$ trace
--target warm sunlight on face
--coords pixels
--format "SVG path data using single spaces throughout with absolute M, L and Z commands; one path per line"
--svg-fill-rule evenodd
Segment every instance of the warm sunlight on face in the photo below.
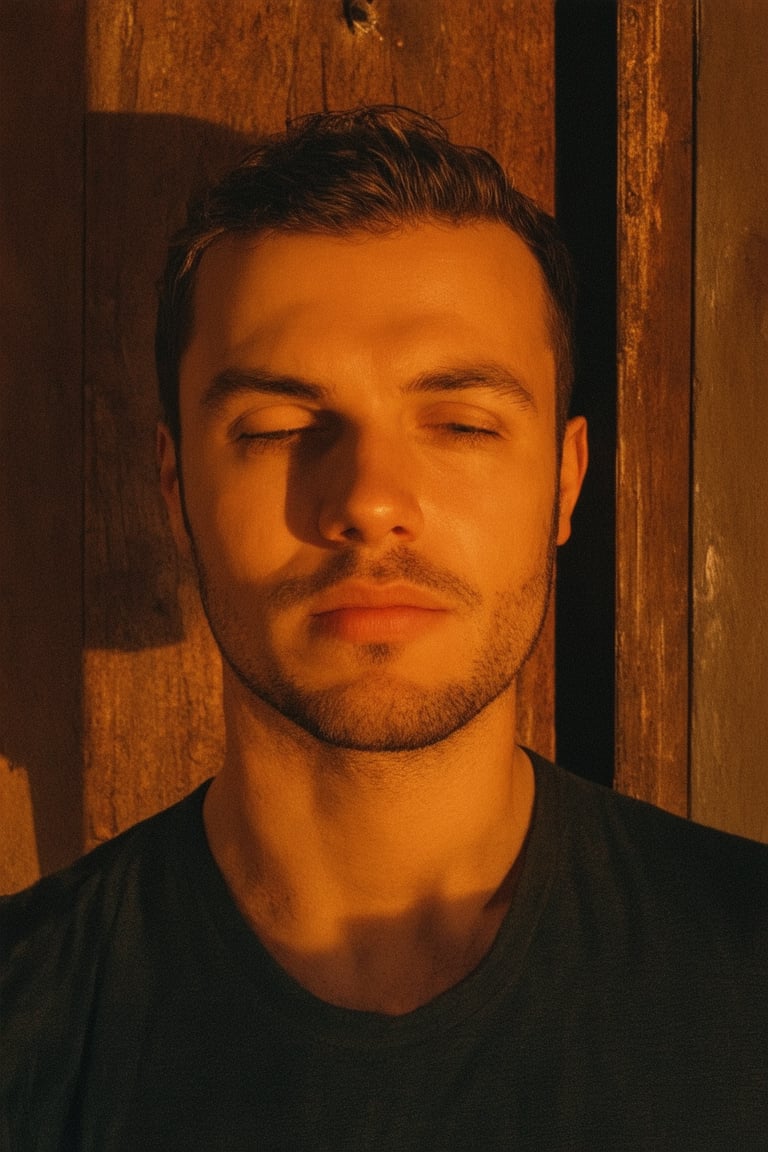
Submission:
M 225 660 L 258 708 L 273 708 L 322 741 L 350 748 L 389 750 L 425 747 L 463 726 L 512 685 L 538 634 L 550 589 L 554 544 L 565 539 L 581 476 L 575 461 L 583 426 L 570 424 L 563 457 L 560 511 L 556 509 L 555 372 L 539 266 L 521 240 L 501 224 L 427 225 L 384 236 L 283 235 L 219 241 L 203 258 L 195 295 L 194 333 L 181 367 L 183 503 L 206 611 Z M 185 530 L 171 444 L 166 437 L 163 480 L 177 536 L 184 543 Z

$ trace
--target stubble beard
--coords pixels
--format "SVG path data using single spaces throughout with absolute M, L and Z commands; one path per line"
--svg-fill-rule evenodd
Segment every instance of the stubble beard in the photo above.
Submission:
M 408 681 L 389 668 L 398 655 L 398 645 L 382 643 L 357 646 L 356 655 L 362 674 L 351 682 L 320 689 L 308 689 L 286 675 L 276 658 L 269 660 L 253 656 L 254 634 L 220 587 L 215 585 L 189 532 L 203 608 L 224 661 L 249 693 L 323 744 L 345 750 L 374 753 L 412 752 L 440 743 L 471 722 L 514 683 L 536 645 L 544 623 L 553 582 L 555 546 L 554 522 L 537 570 L 520 586 L 498 593 L 473 663 L 464 678 L 432 687 Z M 408 569 L 406 560 L 397 566 Z

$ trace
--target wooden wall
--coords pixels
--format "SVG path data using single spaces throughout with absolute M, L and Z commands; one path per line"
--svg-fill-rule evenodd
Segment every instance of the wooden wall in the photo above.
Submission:
M 257 0 L 177 0 L 6 0 L 0 7 L 0 362 L 0 891 L 17 888 L 184 793 L 216 769 L 221 747 L 218 664 L 189 576 L 177 567 L 156 489 L 152 437 L 157 411 L 152 361 L 153 283 L 189 192 L 240 153 L 248 135 L 280 127 L 288 116 L 372 99 L 411 104 L 448 118 L 455 139 L 484 143 L 500 156 L 523 188 L 551 207 L 554 187 L 554 0 Z M 707 822 L 768 840 L 768 783 L 761 759 L 768 737 L 768 572 L 766 484 L 766 235 L 768 9 L 761 0 L 618 0 L 619 281 L 617 509 L 616 787 Z M 552 621 L 543 647 L 526 674 L 520 738 L 547 754 L 553 747 Z
M 9 186 L 17 217 L 6 238 L 21 270 L 19 281 L 3 285 L 9 296 L 2 322 L 9 341 L 6 369 L 15 390 L 2 401 L 5 494 L 0 525 L 11 546 L 3 553 L 0 610 L 9 640 L 4 650 L 0 736 L 0 796 L 11 835 L 5 842 L 3 887 L 18 887 L 180 796 L 216 769 L 221 747 L 218 662 L 189 579 L 176 565 L 156 490 L 152 435 L 157 414 L 152 356 L 153 284 L 161 268 L 164 244 L 194 186 L 240 153 L 248 135 L 281 127 L 288 116 L 370 100 L 407 103 L 447 118 L 455 140 L 484 144 L 505 162 L 523 189 L 552 208 L 554 181 L 554 0 L 384 0 L 180 1 L 171 7 L 148 0 L 10 0 L 1 11 L 10 69 L 6 80 L 13 99 L 2 134 L 13 176 Z M 552 621 L 543 646 L 525 674 L 520 738 L 547 753 L 553 750 Z M 32 217 L 31 188 L 42 217 Z
M 647 799 L 681 815 L 688 815 L 690 501 L 691 287 L 693 247 L 694 6 L 683 0 L 621 0 L 619 8 L 618 67 L 618 305 L 616 677 L 616 787 L 629 794 Z
M 700 8 L 697 120 L 693 482 L 693 579 L 691 771 L 691 813 L 694 818 L 768 842 L 768 434 L 768 7 L 763 0 L 702 0 Z
M 22 3 L 11 0 L 0 5 L 0 456 L 0 876 L 7 891 L 71 859 L 82 846 L 81 648 L 82 644 L 82 348 L 84 16 L 82 2 Z
M 768 69 L 768 7 L 762 0 L 700 1 L 621 0 L 619 7 L 619 367 L 617 489 L 617 787 L 699 821 L 768 843 L 768 574 Z

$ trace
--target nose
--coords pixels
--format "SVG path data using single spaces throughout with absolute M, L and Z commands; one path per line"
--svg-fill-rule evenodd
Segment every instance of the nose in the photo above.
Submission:
M 373 548 L 388 543 L 407 543 L 418 537 L 423 527 L 423 516 L 419 493 L 419 480 L 416 462 L 396 435 L 374 430 L 365 433 L 350 429 L 340 436 L 326 457 L 320 478 L 318 528 L 324 539 L 339 544 L 358 544 Z

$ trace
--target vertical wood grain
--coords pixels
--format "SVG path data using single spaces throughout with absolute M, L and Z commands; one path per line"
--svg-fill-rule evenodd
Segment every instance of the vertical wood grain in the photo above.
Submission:
M 692 814 L 697 820 L 768 842 L 768 529 L 768 78 L 768 8 L 762 0 L 740 0 L 725 6 L 717 0 L 701 0 L 697 113 L 695 355 L 693 549 Z
M 240 153 L 246 136 L 282 128 L 287 116 L 370 101 L 405 103 L 446 119 L 453 139 L 486 145 L 505 163 L 521 188 L 551 208 L 554 177 L 554 2 L 538 0 L 382 0 L 367 5 L 370 19 L 349 27 L 340 0 L 213 0 L 179 0 L 172 6 L 148 0 L 90 0 L 88 25 L 87 222 L 86 261 L 86 505 L 84 693 L 87 845 L 92 845 L 176 798 L 216 770 L 221 754 L 218 660 L 198 606 L 189 573 L 179 571 L 166 533 L 156 487 L 152 444 L 157 409 L 151 352 L 153 315 L 152 282 L 159 273 L 166 236 L 180 220 L 184 200 L 208 172 Z M 523 674 L 520 737 L 546 754 L 553 749 L 553 657 L 551 618 L 542 647 Z
M 6 0 L 0 7 L 0 411 L 0 891 L 12 891 L 70 860 L 82 848 L 82 773 L 80 735 L 81 569 L 82 199 L 82 151 L 84 16 L 81 0 Z
M 617 496 L 617 735 L 615 787 L 681 814 L 688 812 L 689 622 L 689 532 L 691 362 L 692 174 L 694 0 L 621 0 L 619 7 L 619 186 L 618 191 L 619 357 Z

